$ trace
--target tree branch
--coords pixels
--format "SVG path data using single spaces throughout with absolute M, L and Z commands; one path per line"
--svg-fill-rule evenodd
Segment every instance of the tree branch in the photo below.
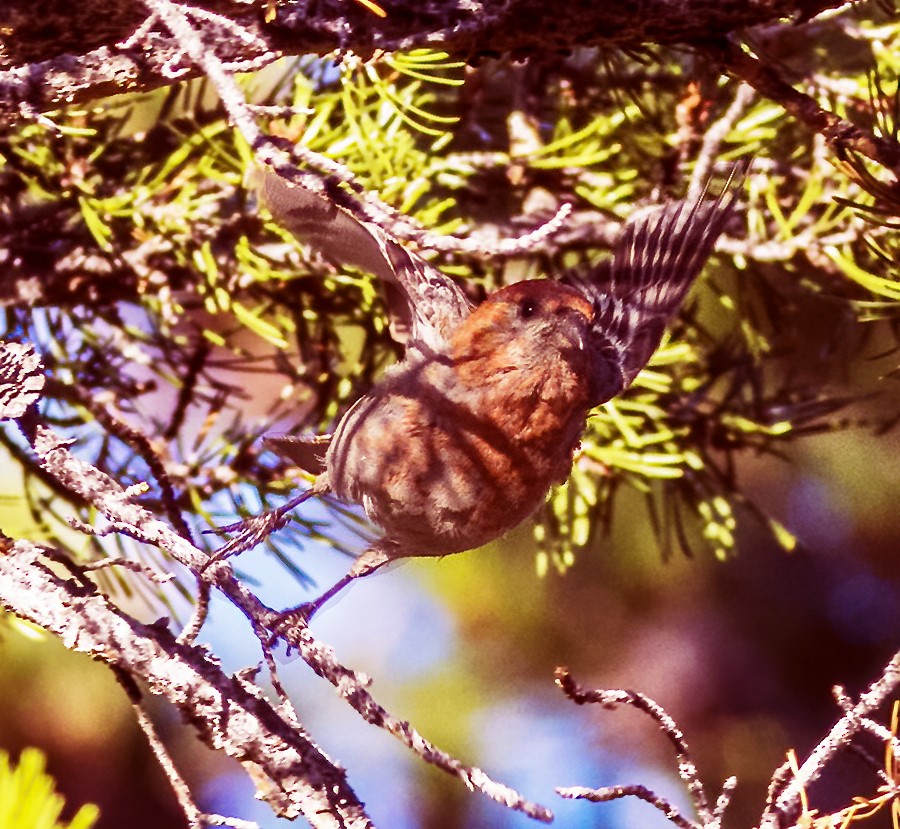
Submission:
M 556 682 L 566 695 L 577 704 L 599 704 L 610 709 L 624 705 L 640 710 L 654 719 L 675 748 L 679 775 L 687 786 L 700 820 L 700 824 L 687 820 L 668 802 L 643 786 L 608 787 L 601 790 L 557 789 L 558 793 L 565 797 L 584 797 L 597 801 L 616 799 L 629 795 L 639 797 L 665 812 L 670 821 L 683 828 L 701 826 L 711 829 L 718 826 L 724 807 L 719 804 L 713 812 L 683 734 L 674 720 L 658 703 L 641 693 L 627 690 L 583 690 L 572 678 L 566 668 L 556 668 Z
M 536 0 L 431 0 L 425 3 L 383 2 L 388 15 L 382 19 L 355 2 L 320 0 L 315 4 L 273 3 L 269 14 L 257 4 L 209 0 L 193 8 L 228 21 L 253 35 L 254 41 L 225 36 L 221 26 L 206 26 L 208 45 L 224 63 L 270 62 L 281 54 L 326 54 L 340 48 L 368 58 L 378 51 L 402 51 L 434 45 L 467 59 L 511 53 L 519 58 L 585 46 L 615 46 L 633 49 L 646 44 L 700 44 L 735 30 L 796 15 L 807 16 L 842 4 L 837 0 L 770 0 L 752 4 L 737 0 L 710 4 L 707 0 L 651 0 L 595 4 L 559 4 Z M 62 6 L 37 20 L 27 0 L 7 0 L 0 11 L 0 30 L 15 33 L 0 40 L 0 96 L 0 115 L 7 118 L 31 114 L 124 91 L 146 90 L 171 83 L 179 49 L 175 41 L 144 26 L 132 2 L 100 0 Z M 151 48 L 118 49 L 116 43 L 128 43 L 136 31 L 153 42 Z M 198 66 L 180 68 L 178 78 L 198 77 L 202 70 Z M 47 31 L 58 33 L 55 40 L 47 39 Z
M 607 802 L 630 796 L 640 799 L 662 812 L 669 821 L 680 829 L 699 829 L 700 825 L 686 818 L 667 800 L 657 795 L 653 791 L 642 785 L 618 785 L 595 789 L 580 787 L 563 787 L 556 790 L 561 797 L 568 799 L 583 799 L 593 802 Z
M 79 499 L 97 509 L 113 528 L 143 543 L 156 546 L 217 588 L 242 611 L 255 632 L 283 636 L 317 674 L 333 684 L 345 700 L 367 721 L 391 733 L 424 760 L 458 778 L 470 789 L 477 789 L 497 802 L 544 822 L 552 821 L 552 812 L 539 804 L 530 802 L 514 790 L 492 779 L 481 769 L 463 764 L 422 737 L 408 722 L 394 717 L 376 701 L 367 688 L 369 680 L 338 663 L 331 648 L 315 639 L 306 625 L 297 624 L 287 632 L 280 632 L 282 615 L 263 604 L 245 585 L 239 583 L 228 561 L 215 561 L 207 567 L 208 557 L 141 506 L 130 503 L 128 492 L 105 474 L 73 456 L 59 438 L 41 422 L 32 408 L 19 423 L 37 453 L 42 468 Z M 32 605 L 21 606 L 13 595 L 7 608 L 59 634 L 69 648 L 79 649 L 79 634 L 65 627 L 65 614 L 44 621 L 55 621 L 61 626 L 57 629 L 28 614 Z M 123 640 L 118 636 L 108 641 L 111 663 L 127 671 L 133 656 L 128 648 L 116 655 Z M 162 642 L 177 645 L 176 655 L 202 654 L 208 660 L 206 651 L 177 640 L 167 629 L 161 629 Z M 144 664 L 138 663 L 135 675 L 149 684 L 154 693 L 166 693 L 165 682 L 156 687 L 143 674 Z M 342 787 L 330 789 L 326 786 L 324 790 L 337 800 L 331 804 L 336 811 L 344 796 Z M 268 762 L 277 764 L 270 774 L 274 776 L 279 769 L 278 758 L 282 751 L 278 747 Z M 102 601 L 129 624 L 137 625 L 98 595 L 96 601 Z M 197 700 L 181 699 L 186 717 Z M 277 714 L 279 724 L 289 728 L 292 721 L 288 715 Z M 0 604 L 8 600 L 4 583 L 0 579 Z M 251 749 L 265 739 L 250 733 Z M 240 751 L 239 746 L 220 745 L 214 740 L 213 747 Z M 197 634 L 194 624 L 185 639 Z M 105 638 L 102 630 L 96 641 L 101 644 Z M 188 663 L 185 670 L 194 672 L 198 669 Z M 157 629 L 141 625 L 147 634 Z M 145 647 L 153 649 L 157 644 L 149 641 Z M 300 732 L 303 742 L 309 740 Z
M 840 750 L 849 746 L 854 737 L 863 730 L 868 730 L 866 724 L 869 715 L 896 694 L 900 685 L 900 652 L 897 652 L 886 666 L 881 675 L 833 727 L 829 733 L 813 750 L 791 779 L 785 783 L 786 776 L 782 767 L 776 775 L 780 785 L 776 785 L 775 778 L 769 792 L 774 792 L 760 822 L 760 829 L 776 829 L 791 822 L 798 809 L 804 790 L 821 775 L 827 765 Z
M 764 96 L 779 104 L 793 117 L 814 131 L 821 134 L 832 148 L 838 152 L 855 151 L 875 161 L 896 173 L 900 173 L 900 143 L 882 138 L 820 107 L 814 98 L 796 89 L 781 77 L 777 69 L 747 52 L 738 44 L 730 42 L 724 50 L 723 63 L 734 76 L 744 81 Z
M 240 681 L 226 674 L 205 648 L 182 644 L 163 626 L 142 624 L 123 613 L 104 596 L 81 583 L 55 575 L 39 548 L 27 541 L 17 541 L 0 556 L 0 603 L 5 609 L 52 632 L 71 650 L 86 654 L 145 683 L 152 693 L 164 697 L 177 707 L 207 745 L 239 760 L 256 783 L 258 795 L 280 816 L 292 818 L 303 814 L 314 827 L 367 827 L 372 824 L 348 783 L 344 772 L 328 760 L 306 734 L 283 718 L 266 700 L 261 689 L 245 679 Z

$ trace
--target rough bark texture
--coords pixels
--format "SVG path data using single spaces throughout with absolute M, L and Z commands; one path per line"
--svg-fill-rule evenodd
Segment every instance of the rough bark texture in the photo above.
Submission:
M 144 682 L 152 693 L 163 696 L 179 709 L 206 744 L 239 760 L 251 773 L 261 797 L 268 802 L 276 813 L 289 818 L 304 814 L 314 826 L 366 827 L 371 825 L 341 770 L 333 765 L 295 723 L 291 723 L 266 700 L 257 686 L 224 673 L 211 655 L 202 647 L 179 643 L 164 626 L 142 624 L 124 614 L 90 586 L 55 575 L 34 545 L 20 540 L 0 555 L 0 606 L 56 634 L 68 649 L 85 653 Z
M 728 0 L 627 0 L 605 3 L 583 0 L 560 4 L 539 0 L 434 0 L 419 3 L 396 0 L 382 0 L 386 15 L 383 19 L 353 0 L 289 0 L 285 2 L 207 2 L 197 7 L 230 19 L 260 39 L 255 43 L 224 35 L 228 31 L 210 22 L 206 40 L 224 62 L 258 58 L 265 43 L 273 60 L 279 54 L 324 54 L 340 47 L 367 58 L 377 50 L 393 51 L 423 47 L 441 48 L 471 60 L 506 53 L 519 57 L 593 45 L 638 48 L 646 44 L 702 44 L 718 40 L 738 29 L 789 17 L 802 19 L 820 10 L 840 5 L 836 0 Z M 152 45 L 122 50 L 115 46 L 130 36 L 146 16 L 143 5 L 129 0 L 88 0 L 75 4 L 60 0 L 41 3 L 7 0 L 0 8 L 0 75 L 0 115 L 53 108 L 61 104 L 94 99 L 117 92 L 152 88 L 172 81 L 161 70 L 180 53 L 168 36 L 158 35 Z M 197 68 L 187 68 L 180 78 L 198 74 Z

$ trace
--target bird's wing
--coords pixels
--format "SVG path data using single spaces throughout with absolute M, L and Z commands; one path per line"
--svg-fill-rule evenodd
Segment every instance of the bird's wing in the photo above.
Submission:
M 596 365 L 596 404 L 604 402 L 628 387 L 656 350 L 666 328 L 711 253 L 741 191 L 740 183 L 747 168 L 734 167 L 718 198 L 711 198 L 706 189 L 696 202 L 675 201 L 648 212 L 628 222 L 614 245 L 612 263 L 591 273 L 581 273 L 574 279 L 594 305 L 592 348 Z
M 423 259 L 402 247 L 375 224 L 358 219 L 324 195 L 291 183 L 269 167 L 255 177 L 260 197 L 275 218 L 298 238 L 315 248 L 328 260 L 335 264 L 351 265 L 374 275 L 381 280 L 391 316 L 392 335 L 400 342 L 410 341 L 434 350 L 442 350 L 453 331 L 471 309 L 471 305 L 458 285 Z

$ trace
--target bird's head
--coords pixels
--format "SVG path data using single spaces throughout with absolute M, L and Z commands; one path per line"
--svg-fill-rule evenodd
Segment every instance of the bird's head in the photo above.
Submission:
M 569 357 L 585 350 L 594 309 L 592 303 L 577 289 L 548 279 L 519 282 L 496 291 L 471 313 L 452 338 L 453 357 L 457 359 L 482 357 L 494 354 L 515 358 L 524 362 L 547 359 L 560 352 Z

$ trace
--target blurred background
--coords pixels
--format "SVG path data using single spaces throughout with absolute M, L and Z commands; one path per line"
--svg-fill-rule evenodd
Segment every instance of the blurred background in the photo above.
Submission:
M 622 221 L 640 207 L 683 195 L 693 174 L 721 178 L 735 160 L 755 158 L 734 220 L 658 357 L 624 396 L 594 412 L 570 481 L 531 524 L 481 551 L 396 565 L 359 582 L 311 625 L 345 665 L 372 676 L 374 697 L 436 745 L 554 811 L 557 827 L 663 827 L 665 816 L 635 799 L 602 804 L 560 800 L 554 787 L 643 784 L 692 815 L 670 745 L 649 718 L 633 710 L 576 706 L 554 685 L 554 669 L 565 665 L 583 688 L 630 688 L 655 698 L 681 726 L 713 802 L 728 775 L 739 779 L 725 827 L 757 825 L 772 775 L 792 748 L 803 758 L 839 717 L 832 686 L 857 695 L 878 675 L 896 649 L 900 630 L 897 337 L 897 184 L 854 153 L 837 154 L 782 110 L 685 50 L 660 48 L 626 56 L 589 48 L 520 63 L 498 57 L 471 67 L 443 53 L 287 60 L 240 81 L 268 133 L 345 163 L 360 183 L 437 234 L 475 235 L 490 252 L 497 239 L 533 230 L 567 201 L 575 207 L 563 234 L 515 258 L 446 251 L 434 260 L 477 301 L 499 284 L 596 265 Z M 168 521 L 173 516 L 145 455 L 102 423 L 109 411 L 150 438 L 198 542 L 213 550 L 220 540 L 198 532 L 261 511 L 307 483 L 260 445 L 264 432 L 325 430 L 403 351 L 390 337 L 385 304 L 369 276 L 333 266 L 270 219 L 252 191 L 253 154 L 229 129 L 209 83 L 194 81 L 142 95 L 118 97 L 0 131 L 0 337 L 35 343 L 51 378 L 39 411 L 80 455 L 124 484 L 151 483 L 141 503 Z M 42 750 L 70 815 L 84 802 L 99 805 L 98 829 L 182 827 L 183 817 L 121 690 L 106 669 L 9 618 L 0 629 L 0 747 L 15 758 L 27 746 Z M 386 733 L 368 725 L 300 660 L 281 654 L 280 676 L 313 740 L 343 767 L 376 825 L 389 829 L 516 829 L 532 824 L 420 761 Z M 753 47 L 825 108 L 896 143 L 900 25 L 883 3 L 863 3 L 803 26 L 770 27 Z M 273 607 L 296 606 L 343 574 L 365 541 L 359 512 L 310 501 L 298 511 L 298 521 L 236 562 L 242 577 Z M 97 518 L 44 485 L 17 430 L 0 425 L 0 528 L 9 536 L 50 542 L 78 559 L 125 555 L 166 569 L 165 560 L 122 536 L 87 537 L 66 526 L 67 517 Z M 165 703 L 149 702 L 154 719 L 202 808 L 281 828 L 240 766 L 206 749 Z M 147 622 L 165 615 L 182 624 L 190 614 L 190 579 L 163 594 L 111 569 L 102 584 L 124 608 Z M 259 648 L 240 613 L 216 596 L 201 637 L 231 671 L 262 662 Z M 878 783 L 865 758 L 847 753 L 814 788 L 814 807 L 826 812 L 873 793 Z M 885 810 L 868 825 L 891 825 Z

